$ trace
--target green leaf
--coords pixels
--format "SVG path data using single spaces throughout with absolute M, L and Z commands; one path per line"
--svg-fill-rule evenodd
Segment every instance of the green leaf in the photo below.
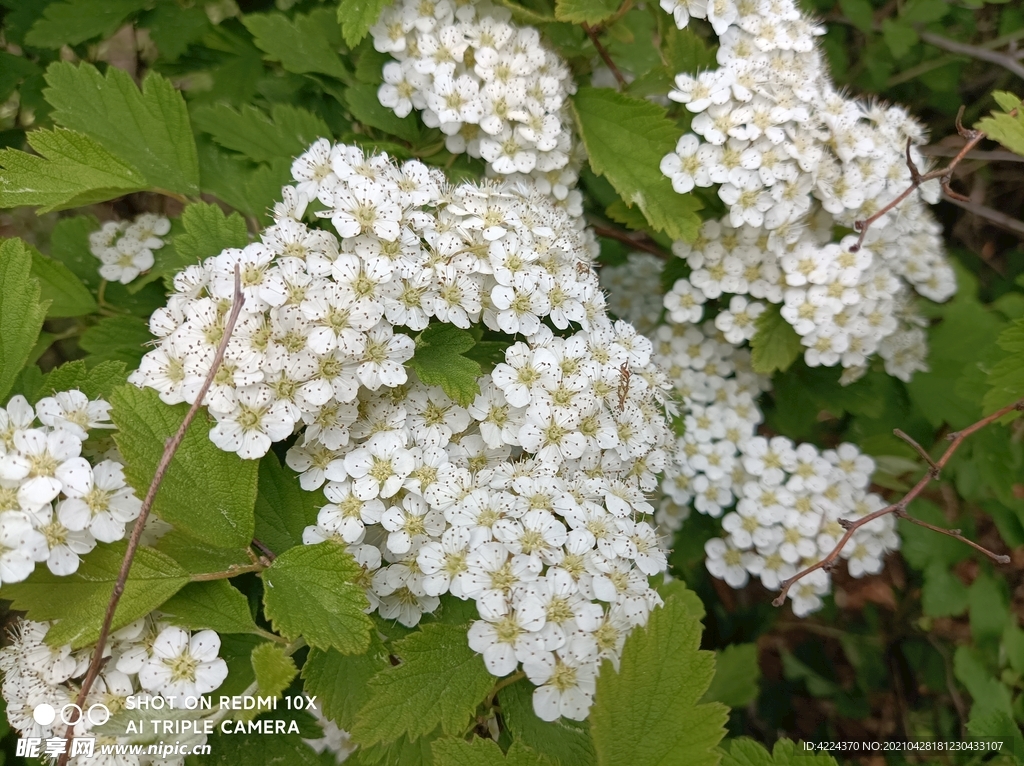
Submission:
M 702 699 L 703 702 L 720 702 L 733 708 L 743 708 L 757 697 L 760 672 L 758 662 L 757 645 L 754 643 L 729 645 L 716 653 L 715 673 L 710 686 Z
M 276 734 L 269 736 L 245 735 L 248 721 L 235 724 L 227 723 L 229 733 L 223 733 L 215 726 L 215 734 L 207 738 L 211 748 L 210 754 L 190 757 L 185 761 L 188 766 L 238 766 L 242 764 L 249 766 L 324 766 L 325 760 L 303 741 L 303 734 L 297 733 Z M 282 717 L 282 712 L 272 713 L 263 716 L 269 719 Z M 244 727 L 236 733 L 234 725 Z M 333 753 L 329 762 L 333 763 Z
M 319 510 L 324 503 L 323 497 L 318 493 L 302 490 L 295 472 L 280 463 L 276 455 L 272 451 L 260 460 L 258 490 L 255 511 L 255 536 L 277 555 L 295 546 L 302 545 L 302 535 L 305 527 L 316 524 Z
M 364 570 L 342 546 L 329 541 L 320 544 L 296 546 L 280 554 L 269 568 L 263 572 L 265 613 L 278 633 L 292 640 L 302 635 L 310 646 L 322 649 L 334 648 L 343 653 L 352 654 L 366 651 L 373 623 L 363 611 L 367 606 L 367 600 L 362 588 L 353 582 Z
M 254 648 L 251 656 L 251 660 L 258 687 L 258 695 L 267 696 L 279 697 L 290 684 L 297 674 L 298 670 L 293 659 L 285 653 L 283 648 L 278 644 L 269 642 L 261 644 Z
M 605 176 L 627 204 L 638 206 L 653 227 L 664 232 L 674 239 L 691 240 L 695 238 L 700 220 L 696 213 L 702 206 L 694 195 L 679 195 L 674 191 L 668 178 L 661 173 L 660 164 L 663 157 L 674 150 L 681 131 L 669 118 L 662 107 L 645 100 L 627 96 L 611 90 L 585 87 L 580 89 L 572 101 L 577 124 L 594 172 Z
M 252 216 L 262 225 L 268 225 L 271 220 L 269 212 L 273 202 L 280 199 L 282 186 L 291 182 L 290 160 L 279 159 L 267 166 L 256 166 L 237 155 L 220 150 L 211 140 L 205 139 L 199 142 L 198 148 L 202 173 L 202 189 L 204 193 L 210 193 L 247 216 Z
M 0 149 L 0 208 L 24 206 L 39 206 L 42 213 L 101 202 L 147 188 L 148 184 L 140 172 L 91 138 L 78 132 L 58 128 L 53 130 L 34 130 L 27 135 L 29 143 L 39 156 L 12 149 Z
M 220 547 L 247 546 L 252 538 L 254 526 L 253 515 L 257 481 L 257 462 L 239 459 L 237 455 L 220 450 L 210 441 L 208 433 L 213 424 L 206 415 L 199 414 L 190 426 L 166 473 L 154 503 L 154 511 L 161 518 L 209 545 Z M 111 400 L 113 407 L 111 415 L 119 430 L 114 438 L 121 453 L 126 459 L 125 476 L 141 498 L 146 492 L 162 455 L 166 441 L 178 430 L 189 408 L 186 404 L 171 406 L 164 404 L 153 390 L 126 386 L 117 390 Z
M 365 653 L 354 655 L 345 655 L 333 649 L 322 650 L 312 648 L 302 669 L 302 676 L 305 682 L 304 688 L 307 693 L 316 695 L 323 714 L 344 729 L 349 730 L 355 725 L 357 713 L 370 698 L 369 682 L 372 677 L 389 666 L 389 653 L 376 634 L 372 634 L 369 647 Z
M 690 28 L 679 29 L 672 23 L 666 31 L 663 51 L 665 61 L 673 80 L 676 74 L 685 73 L 696 74 L 700 71 L 717 67 L 715 51 L 707 46 L 706 42 Z
M 1009 615 L 1007 599 L 1002 582 L 985 572 L 981 572 L 972 584 L 969 590 L 970 618 L 971 634 L 977 643 L 989 639 L 997 639 L 1003 634 Z
M 108 545 L 100 545 L 82 560 L 76 573 L 68 576 L 53 575 L 45 566 L 39 568 L 24 582 L 4 585 L 0 592 L 3 598 L 13 600 L 13 609 L 27 610 L 29 619 L 41 621 L 58 620 L 45 637 L 48 644 L 58 646 L 69 643 L 75 648 L 86 646 L 96 641 L 127 547 L 126 541 Z M 188 575 L 174 560 L 150 548 L 141 545 L 137 550 L 111 627 L 115 631 L 152 611 L 188 583 Z
M 896 21 L 885 19 L 882 23 L 883 38 L 894 58 L 898 60 L 906 56 L 919 41 L 919 37 L 913 26 L 904 20 Z
M 51 302 L 47 311 L 47 318 L 75 317 L 93 313 L 98 309 L 98 305 L 90 292 L 76 275 L 63 264 L 44 255 L 30 247 L 32 258 L 32 276 L 39 280 L 41 288 L 41 300 Z
M 345 43 L 351 48 L 360 42 L 366 35 L 379 18 L 384 7 L 389 4 L 389 0 L 340 0 L 337 11 L 337 21 L 341 25 Z
M 464 355 L 476 343 L 471 333 L 448 324 L 434 323 L 429 326 L 417 337 L 415 354 L 407 363 L 417 374 L 424 384 L 440 386 L 451 399 L 462 406 L 469 405 L 480 391 L 478 379 L 482 373 L 481 365 Z
M 836 760 L 826 753 L 820 753 L 813 749 L 807 750 L 788 739 L 777 740 L 771 754 L 759 743 L 747 737 L 742 737 L 723 744 L 724 756 L 720 766 L 836 766 Z
M 991 138 L 1017 154 L 1024 155 L 1024 109 L 1020 108 L 1021 101 L 1012 94 L 1004 92 L 998 92 L 998 102 L 1005 113 L 994 112 L 988 117 L 982 118 L 975 127 L 985 132 Z M 1014 117 L 1010 115 L 1015 109 L 1017 113 Z
M 31 46 L 56 49 L 64 45 L 75 45 L 96 37 L 106 37 L 114 33 L 132 13 L 142 10 L 151 4 L 151 0 L 65 0 L 47 5 L 42 18 L 38 19 L 26 35 L 25 42 Z
M 999 741 L 1001 745 L 999 752 L 1008 755 L 1017 766 L 1024 764 L 1024 736 L 1020 727 L 1009 714 L 1004 711 L 995 711 L 989 710 L 978 713 L 975 708 L 971 713 L 967 728 L 971 735 L 979 740 Z
M 0 361 L 0 402 L 5 401 L 16 379 L 29 358 L 40 332 L 47 310 L 47 304 L 40 300 L 41 291 L 39 282 L 31 276 L 32 256 L 22 239 L 9 239 L 0 243 Z
M 412 114 L 401 119 L 390 109 L 381 105 L 377 95 L 378 85 L 360 84 L 348 88 L 345 93 L 346 103 L 353 117 L 360 123 L 398 137 L 410 143 L 416 144 L 422 141 L 423 135 L 418 120 Z
M 163 604 L 160 610 L 167 615 L 170 622 L 193 630 L 210 629 L 220 633 L 248 633 L 257 629 L 251 615 L 246 597 L 225 579 L 190 583 Z
M 771 305 L 755 320 L 756 332 L 750 342 L 752 349 L 752 368 L 759 373 L 769 375 L 776 371 L 785 371 L 796 361 L 802 350 L 800 338 L 782 316 L 777 306 Z
M 619 0 L 555 0 L 555 16 L 557 20 L 575 23 L 585 23 L 591 25 L 597 24 L 612 16 L 619 7 Z
M 986 412 L 993 411 L 1024 397 L 1024 319 L 1018 319 L 999 334 L 997 344 L 1007 354 L 988 370 L 987 381 L 991 389 L 984 395 L 983 406 Z
M 364 746 L 394 741 L 404 734 L 414 740 L 431 732 L 439 723 L 446 734 L 458 734 L 466 730 L 468 722 L 493 685 L 495 679 L 487 672 L 481 656 L 468 647 L 465 626 L 432 623 L 422 625 L 418 631 L 394 643 L 392 652 L 401 658 L 401 664 L 378 673 L 370 682 L 371 697 L 359 712 L 352 734 L 354 740 Z M 394 700 L 402 700 L 402 705 L 396 705 Z
M 226 548 L 207 545 L 179 529 L 172 529 L 160 537 L 154 547 L 174 559 L 193 576 L 225 572 L 233 568 L 248 566 L 252 561 L 248 548 L 242 547 Z
M 101 398 L 109 399 L 115 388 L 125 384 L 127 379 L 127 368 L 122 362 L 112 361 L 101 362 L 90 369 L 83 360 L 75 360 L 53 369 L 42 379 L 38 394 L 40 398 L 51 395 L 56 392 L 77 389 L 91 399 Z
M 161 62 L 165 64 L 175 61 L 183 55 L 191 44 L 198 42 L 212 27 L 204 7 L 197 5 L 187 8 L 175 4 L 159 3 L 153 11 L 145 16 L 144 23 L 158 49 Z
M 944 617 L 961 615 L 967 607 L 969 594 L 967 588 L 958 577 L 949 570 L 948 566 L 940 563 L 930 564 L 924 571 L 922 591 L 922 608 L 925 615 L 932 617 Z
M 99 262 L 89 249 L 88 235 L 99 228 L 99 221 L 94 216 L 76 216 L 59 220 L 51 231 L 49 255 L 52 259 L 59 261 L 69 268 L 86 286 L 95 290 L 101 281 L 98 271 Z
M 967 689 L 974 701 L 971 717 L 988 715 L 992 713 L 1012 715 L 1010 692 L 1008 688 L 998 681 L 986 667 L 972 647 L 960 644 L 955 651 L 953 663 L 954 675 Z
M 922 570 L 934 563 L 940 563 L 947 567 L 968 557 L 970 550 L 966 545 L 955 539 L 945 535 L 938 535 L 930 530 L 902 519 L 897 522 L 902 541 L 901 552 L 904 558 L 914 567 Z M 907 511 L 910 516 L 938 527 L 949 529 L 950 525 L 941 509 L 929 501 L 918 497 L 909 506 Z
M 629 763 L 635 766 L 696 766 L 717 764 L 718 756 L 715 748 L 724 735 L 728 709 L 719 703 L 697 704 L 714 677 L 714 653 L 699 650 L 701 624 L 681 599 L 670 595 L 662 608 L 654 610 L 645 629 L 637 629 L 626 639 L 618 673 L 606 659 L 598 678 L 594 705 L 591 711 L 591 731 L 600 766 Z
M 900 14 L 901 19 L 909 23 L 925 24 L 937 21 L 945 16 L 951 9 L 950 5 L 944 0 L 909 0 L 902 8 Z
M 245 105 L 239 113 L 224 103 L 213 106 L 200 106 L 193 111 L 192 120 L 198 128 L 211 135 L 219 145 L 240 153 L 257 162 L 270 162 L 283 159 L 290 160 L 302 153 L 320 137 L 331 137 L 330 129 L 320 117 L 299 107 L 283 104 L 274 104 L 270 116 L 254 106 Z
M 839 4 L 844 16 L 859 30 L 866 35 L 873 33 L 874 21 L 874 12 L 870 2 L 867 0 L 840 0 Z
M 532 698 L 534 686 L 524 679 L 502 689 L 499 693 L 503 720 L 515 738 L 547 757 L 557 766 L 575 766 L 579 764 L 593 764 L 597 760 L 590 735 L 588 722 L 577 722 L 562 718 L 552 722 L 541 721 L 533 711 Z
M 435 762 L 449 766 L 499 766 L 503 763 L 507 766 L 551 766 L 552 762 L 544 756 L 539 754 L 520 742 L 515 740 L 505 754 L 494 740 L 476 737 L 468 742 L 460 738 L 445 738 L 432 741 L 431 746 Z
M 199 202 L 187 206 L 183 211 L 181 219 L 184 231 L 173 239 L 172 244 L 176 254 L 176 263 L 181 267 L 192 264 L 200 263 L 209 257 L 217 255 L 227 248 L 244 248 L 249 242 L 248 233 L 244 219 L 236 212 L 227 217 L 218 205 L 203 202 Z
M 147 181 L 147 186 L 187 195 L 199 195 L 199 169 L 195 144 L 184 101 L 169 80 L 152 70 L 144 77 L 141 92 L 128 73 L 110 66 L 105 76 L 89 63 L 76 66 L 66 62 L 56 62 L 47 69 L 46 80 L 50 87 L 43 94 L 54 109 L 51 116 L 59 125 L 87 134 L 111 153 L 138 170 Z
M 290 19 L 283 14 L 278 13 L 245 15 L 241 21 L 253 35 L 255 44 L 273 60 L 279 61 L 286 70 L 297 74 L 318 73 L 329 75 L 343 80 L 347 78 L 348 72 L 338 52 L 341 40 L 340 30 L 333 11 L 328 8 L 319 8 L 306 15 L 297 14 Z
M 131 368 L 136 368 L 147 350 L 147 344 L 154 340 L 145 321 L 138 317 L 117 316 L 104 318 L 84 332 L 79 341 L 80 348 L 90 353 L 86 364 L 96 364 L 106 361 L 119 361 Z

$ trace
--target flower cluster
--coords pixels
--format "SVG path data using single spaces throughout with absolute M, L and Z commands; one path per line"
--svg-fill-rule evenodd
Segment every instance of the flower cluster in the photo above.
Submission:
M 26 579 L 38 562 L 45 562 L 54 575 L 69 575 L 78 569 L 80 556 L 92 550 L 98 542 L 113 542 L 123 538 L 126 524 L 139 516 L 141 504 L 125 481 L 122 464 L 115 450 L 98 456 L 103 459 L 93 465 L 82 454 L 90 429 L 109 428 L 109 403 L 99 399 L 90 401 L 83 393 L 74 389 L 41 399 L 34 408 L 23 396 L 14 396 L 5 408 L 0 408 L 0 582 L 16 582 Z
M 483 158 L 492 172 L 501 176 L 525 174 L 535 176 L 542 191 L 563 200 L 576 181 L 579 162 L 571 163 L 572 143 L 566 99 L 576 88 L 566 64 L 542 43 L 538 30 L 509 23 L 510 11 L 486 2 L 457 3 L 450 0 L 402 0 L 386 8 L 372 31 L 375 48 L 398 59 L 383 66 L 383 82 L 377 95 L 381 103 L 402 118 L 417 108 L 428 126 L 437 127 L 447 136 L 446 145 L 449 151 Z
M 684 428 L 660 486 L 665 496 L 655 517 L 663 528 L 678 531 L 692 506 L 702 513 L 721 519 L 726 538 L 710 540 L 706 546 L 708 571 L 739 589 L 755 574 L 766 588 L 778 589 L 782 581 L 830 554 L 844 532 L 840 519 L 856 520 L 887 505 L 879 496 L 866 492 L 875 463 L 850 443 L 826 451 L 779 436 L 768 439 L 755 433 L 763 417 L 756 400 L 769 386 L 768 379 L 751 371 L 749 351 L 736 345 L 742 341 L 735 331 L 748 326 L 750 306 L 740 306 L 738 296 L 712 321 L 699 324 L 698 301 L 686 302 L 687 293 L 678 292 L 668 320 L 654 331 L 654 361 L 667 374 L 681 403 Z M 642 324 L 657 324 L 659 313 L 647 296 L 658 293 L 658 273 L 646 254 L 632 254 L 626 265 L 602 274 L 604 285 L 621 288 L 622 296 L 611 295 L 608 301 Z M 886 515 L 860 527 L 841 554 L 854 578 L 880 571 L 884 554 L 900 547 L 892 515 Z M 830 588 L 829 574 L 820 570 L 800 581 L 790 592 L 795 614 L 804 615 L 821 607 L 820 597 Z
M 82 707 L 86 712 L 95 704 L 104 705 L 112 716 L 124 708 L 128 697 L 164 697 L 160 704 L 172 708 L 185 708 L 188 698 L 210 693 L 218 688 L 227 676 L 228 669 L 224 660 L 218 657 L 221 642 L 217 632 L 206 630 L 193 633 L 163 621 L 157 612 L 113 632 L 105 652 L 106 660 Z M 21 620 L 15 627 L 9 644 L 0 650 L 0 669 L 3 673 L 2 693 L 11 725 L 24 737 L 63 737 L 66 724 L 58 717 L 48 724 L 41 723 L 34 714 L 38 706 L 47 704 L 57 711 L 75 702 L 95 648 L 91 646 L 75 651 L 68 645 L 53 647 L 44 642 L 50 623 Z M 138 738 L 112 736 L 93 731 L 93 723 L 102 723 L 85 715 L 75 724 L 74 736 L 95 735 L 98 745 L 127 743 Z M 146 755 L 121 754 L 116 762 L 124 765 L 184 763 L 184 757 L 170 760 Z M 83 766 L 94 761 L 92 756 L 78 755 L 68 762 L 74 766 Z M 205 735 L 197 736 L 196 745 L 205 742 Z
M 675 250 L 693 269 L 689 282 L 677 286 L 681 298 L 714 299 L 727 292 L 783 305 L 783 315 L 802 338 L 807 364 L 848 367 L 850 380 L 863 372 L 867 357 L 879 352 L 889 373 L 907 381 L 914 371 L 926 369 L 924 337 L 910 308 L 911 288 L 936 302 L 948 299 L 956 290 L 954 274 L 944 257 L 939 226 L 920 201 L 936 202 L 939 182 L 928 182 L 916 195 L 874 222 L 860 248 L 854 235 L 833 242 L 835 227 L 855 228 L 855 222 L 869 218 L 906 189 L 912 180 L 908 156 L 920 167 L 924 164 L 916 145 L 924 140 L 924 131 L 903 109 L 848 100 L 834 87 L 814 39 L 824 31 L 803 17 L 791 0 L 768 4 L 728 0 L 661 0 L 682 29 L 691 17 L 706 18 L 719 36 L 718 69 L 679 76 L 670 97 L 693 113 L 692 127 L 661 165 L 678 193 L 714 185 L 730 211 L 723 220 L 706 222 L 698 242 Z
M 610 321 L 591 261 L 596 244 L 581 220 L 533 188 L 513 183 L 449 186 L 440 174 L 413 160 L 398 167 L 385 156 L 366 156 L 359 148 L 320 141 L 293 164 L 295 181 L 258 244 L 220 254 L 178 274 L 168 306 L 154 314 L 150 328 L 161 340 L 130 380 L 157 389 L 165 402 L 194 401 L 220 343 L 238 264 L 245 304 L 205 403 L 217 421 L 210 438 L 222 448 L 246 457 L 263 456 L 271 444 L 306 426 L 286 458 L 308 491 L 323 488 L 327 501 L 305 542 L 339 541 L 363 564 L 371 609 L 411 627 L 447 593 L 475 601 L 481 617 L 468 638 L 494 675 L 508 675 L 520 664 L 538 687 L 534 704 L 542 718 L 586 717 L 602 657 L 616 657 L 630 627 L 646 623 L 650 609 L 661 601 L 646 579 L 666 567 L 665 553 L 646 516 L 654 510 L 645 499 L 670 457 L 664 378 L 651 363 L 651 343 L 627 323 Z M 422 382 L 405 364 L 417 349 L 412 335 L 482 329 L 504 359 L 475 382 L 479 393 L 463 398 Z M 332 231 L 302 224 L 305 199 L 319 199 Z
M 123 221 L 106 221 L 98 231 L 89 235 L 90 252 L 103 263 L 98 272 L 103 279 L 126 284 L 134 280 L 139 274 L 152 268 L 154 261 L 153 251 L 164 246 L 163 238 L 170 230 L 170 221 L 165 217 L 150 213 L 137 215 L 133 222 Z

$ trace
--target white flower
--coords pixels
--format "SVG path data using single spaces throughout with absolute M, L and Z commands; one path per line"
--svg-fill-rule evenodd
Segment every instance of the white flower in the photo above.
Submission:
M 264 456 L 273 442 L 286 438 L 292 431 L 295 423 L 287 403 L 275 400 L 268 386 L 256 385 L 237 390 L 237 401 L 233 410 L 225 415 L 212 411 L 217 423 L 210 433 L 211 440 L 223 450 L 238 453 L 241 458 L 254 459 Z
M 7 511 L 0 515 L 0 583 L 19 582 L 27 578 L 34 568 L 35 562 L 47 557 L 47 542 L 43 535 L 34 529 L 29 516 L 23 512 Z
M 87 530 L 99 541 L 109 543 L 123 539 L 126 524 L 138 517 L 141 507 L 141 502 L 124 480 L 123 465 L 108 460 L 98 464 L 90 471 L 71 478 L 64 483 L 63 491 L 67 498 L 58 505 L 58 517 L 67 528 L 74 531 Z
M 143 688 L 175 699 L 171 707 L 184 708 L 189 697 L 197 697 L 215 690 L 222 684 L 228 673 L 227 663 L 217 656 L 220 648 L 220 638 L 214 631 L 208 630 L 199 631 L 190 637 L 188 632 L 180 628 L 171 626 L 162 630 L 153 643 L 151 659 L 138 671 L 139 681 Z

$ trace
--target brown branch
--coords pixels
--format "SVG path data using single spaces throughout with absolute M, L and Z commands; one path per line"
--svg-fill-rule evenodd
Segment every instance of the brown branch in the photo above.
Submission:
M 984 162 L 1007 162 L 1024 163 L 1024 157 L 1009 151 L 1001 150 L 974 150 L 965 155 L 964 159 L 971 160 L 978 160 Z M 942 157 L 953 157 L 959 154 L 960 150 L 939 145 L 927 145 L 918 148 L 919 152 L 925 156 Z
M 911 174 L 912 184 L 895 198 L 867 219 L 854 221 L 854 229 L 861 233 L 856 243 L 851 249 L 855 253 L 862 246 L 868 230 L 871 225 L 896 207 L 923 184 L 929 181 L 939 179 L 943 190 L 950 197 L 963 200 L 967 199 L 952 190 L 949 185 L 955 168 L 985 137 L 985 132 L 964 128 L 961 121 L 964 110 L 962 105 L 955 120 L 958 133 L 965 139 L 966 143 L 946 167 L 922 174 L 913 162 L 910 152 L 913 143 L 908 139 L 906 149 L 906 162 Z
M 189 578 L 191 582 L 211 581 L 225 579 L 229 579 L 245 573 L 254 572 L 260 572 L 266 569 L 267 565 L 263 562 L 258 560 L 249 565 L 230 565 L 227 570 L 193 575 Z
M 876 519 L 889 514 L 893 514 L 965 542 L 999 563 L 1010 563 L 1010 556 L 995 554 L 962 537 L 959 530 L 947 530 L 926 524 L 906 514 L 906 509 L 910 502 L 919 495 L 930 482 L 937 479 L 941 470 L 967 437 L 1014 411 L 1024 411 L 1024 398 L 1000 409 L 962 430 L 945 436 L 951 443 L 931 468 L 907 493 L 901 500 L 853 521 L 840 518 L 839 523 L 846 531 L 831 552 L 821 560 L 782 582 L 780 595 L 772 601 L 773 605 L 782 607 L 789 591 L 795 583 L 812 572 L 821 569 L 828 571 L 832 569 L 842 550 L 858 529 Z
M 597 31 L 592 27 L 584 22 L 581 26 L 590 39 L 595 48 L 607 67 L 610 69 L 621 88 L 625 88 L 628 84 L 625 78 L 612 59 L 608 52 L 600 41 Z
M 936 526 L 911 516 L 904 511 L 896 511 L 895 515 L 910 522 L 928 529 L 951 537 L 969 545 L 990 558 L 997 563 L 1005 564 L 1010 562 L 1010 556 L 996 554 L 963 536 L 960 529 L 948 529 Z
M 947 196 L 947 201 L 979 217 L 987 220 L 996 226 L 1004 229 L 1024 239 L 1024 221 L 1019 220 L 997 210 L 975 202 L 957 197 Z
M 669 257 L 667 253 L 655 243 L 645 239 L 635 239 L 625 232 L 609 226 L 591 223 L 591 227 L 595 234 L 624 243 L 638 250 L 650 253 L 664 259 Z
M 1024 65 L 1011 56 L 984 48 L 949 39 L 925 30 L 921 30 L 917 33 L 922 40 L 940 49 L 959 54 L 998 65 L 1015 74 L 1019 78 L 1024 79 Z
M 229 341 L 243 304 L 239 267 L 236 263 L 232 307 L 226 322 L 223 335 L 206 378 L 196 398 L 175 435 L 167 442 L 144 500 L 130 537 L 116 582 L 110 598 L 87 673 L 82 683 L 76 702 L 81 711 L 88 694 L 99 673 L 104 660 L 103 652 L 120 599 L 124 591 L 135 554 L 138 548 L 146 521 L 168 468 L 190 425 L 202 404 L 222 361 Z M 57 766 L 67 766 L 70 750 L 66 749 L 58 759 Z M 76 721 L 68 725 L 64 738 L 71 739 Z
M 928 464 L 932 470 L 938 470 L 938 468 L 928 452 L 915 440 L 903 431 L 897 428 L 893 432 L 895 436 L 906 442 L 915 449 L 918 453 Z

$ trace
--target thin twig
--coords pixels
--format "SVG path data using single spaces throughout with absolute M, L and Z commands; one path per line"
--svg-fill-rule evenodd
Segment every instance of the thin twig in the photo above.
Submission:
M 963 54 L 941 56 L 930 59 L 890 77 L 886 85 L 888 89 L 908 81 L 928 72 L 965 58 Z M 980 43 L 976 47 L 986 50 L 994 50 L 1015 42 L 1024 38 L 1024 29 L 1020 29 Z
M 918 453 L 928 464 L 932 470 L 938 470 L 938 468 L 928 452 L 915 440 L 899 428 L 894 429 L 894 435 L 906 442 L 915 449 Z
M 910 171 L 912 180 L 911 185 L 895 198 L 867 219 L 854 221 L 854 229 L 861 233 L 856 243 L 851 249 L 854 253 L 862 246 L 868 230 L 872 224 L 891 211 L 923 184 L 929 181 L 939 179 L 943 190 L 949 196 L 957 199 L 966 200 L 949 187 L 954 168 L 985 138 L 985 132 L 963 127 L 961 120 L 964 110 L 962 105 L 955 120 L 958 133 L 965 139 L 966 143 L 945 168 L 938 169 L 922 174 L 913 162 L 911 155 L 912 141 L 908 139 L 906 149 L 906 163 Z
M 269 561 L 273 562 L 276 558 L 276 554 L 267 546 L 257 538 L 253 538 L 252 544 L 260 550 Z
M 987 220 L 996 226 L 1004 229 L 1024 239 L 1024 222 L 999 211 L 972 201 L 946 196 L 947 201 L 979 217 Z
M 1024 163 L 1024 157 L 1009 151 L 999 150 L 974 150 L 965 155 L 964 160 L 978 160 L 984 162 L 1007 162 Z M 937 157 L 952 157 L 959 154 L 960 150 L 939 145 L 928 145 L 917 148 L 922 155 Z
M 234 291 L 231 310 L 226 322 L 223 335 L 206 378 L 196 398 L 175 435 L 167 442 L 144 500 L 130 537 L 116 582 L 111 595 L 87 673 L 82 683 L 76 702 L 80 711 L 104 661 L 103 653 L 120 599 L 124 591 L 130 570 L 149 514 L 165 475 L 176 452 L 210 387 L 223 358 L 234 327 L 242 308 L 243 301 L 239 266 L 235 264 Z M 57 766 L 66 766 L 69 758 L 69 750 L 65 750 L 58 759 Z M 71 739 L 76 721 L 68 725 L 65 738 Z
M 580 25 L 588 36 L 607 67 L 609 68 L 621 87 L 625 88 L 628 84 L 625 78 L 612 59 L 608 52 L 600 41 L 597 31 L 585 22 Z
M 943 50 L 999 65 L 1023 79 L 1024 79 L 1024 65 L 1011 56 L 981 47 L 949 39 L 922 29 L 918 34 L 923 41 Z
M 910 502 L 919 495 L 930 482 L 937 479 L 941 470 L 967 437 L 1014 411 L 1024 411 L 1024 398 L 1000 409 L 960 431 L 949 433 L 946 437 L 951 443 L 932 467 L 907 493 L 901 500 L 853 521 L 840 518 L 839 523 L 846 531 L 830 553 L 821 560 L 782 582 L 780 595 L 772 601 L 774 606 L 782 606 L 791 587 L 797 582 L 812 572 L 821 569 L 828 571 L 833 567 L 840 553 L 858 529 L 883 516 L 893 514 L 964 541 L 993 559 L 998 563 L 1010 563 L 1010 556 L 995 554 L 964 538 L 959 534 L 959 530 L 946 530 L 925 524 L 906 515 L 906 509 Z
M 192 575 L 189 580 L 194 582 L 220 580 L 221 579 L 229 579 L 245 573 L 254 572 L 260 572 L 268 567 L 261 561 L 257 561 L 249 565 L 230 565 L 227 570 L 200 574 Z
M 667 253 L 657 245 L 646 240 L 635 239 L 625 232 L 612 227 L 591 223 L 591 227 L 596 234 L 603 237 L 616 240 L 639 250 L 656 255 L 661 258 L 668 257 Z
M 910 522 L 928 529 L 951 537 L 969 545 L 990 558 L 997 563 L 1005 564 L 1010 562 L 1010 556 L 996 554 L 963 536 L 960 529 L 948 529 L 936 526 L 911 516 L 904 511 L 895 511 L 897 516 Z

